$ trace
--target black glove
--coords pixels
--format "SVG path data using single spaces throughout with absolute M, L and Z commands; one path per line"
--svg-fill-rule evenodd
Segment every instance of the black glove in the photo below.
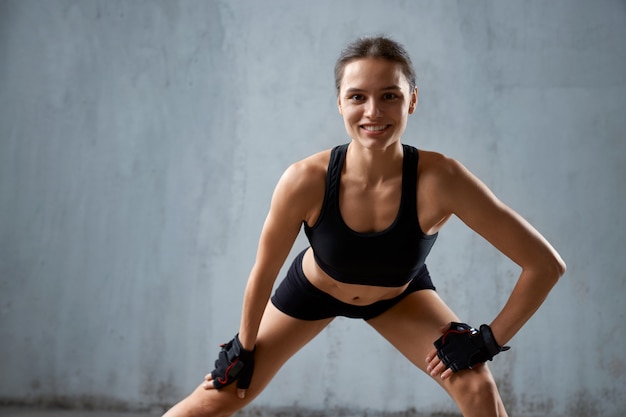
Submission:
M 248 351 L 243 348 L 237 334 L 230 342 L 221 345 L 221 350 L 215 363 L 215 368 L 211 373 L 213 380 L 214 387 L 218 389 L 231 384 L 237 380 L 237 387 L 243 389 L 249 388 L 254 368 L 254 350 Z
M 507 346 L 501 347 L 497 343 L 489 326 L 485 324 L 481 325 L 479 330 L 472 327 L 467 324 L 452 322 L 450 327 L 439 339 L 434 342 L 439 359 L 450 369 L 454 372 L 464 369 L 470 369 L 476 365 L 493 359 L 498 353 L 511 349 Z

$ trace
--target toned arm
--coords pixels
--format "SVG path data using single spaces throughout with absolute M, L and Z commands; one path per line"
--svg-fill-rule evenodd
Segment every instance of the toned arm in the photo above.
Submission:
M 261 319 L 275 280 L 296 239 L 303 221 L 310 219 L 322 203 L 325 180 L 325 166 L 316 162 L 321 158 L 314 156 L 290 166 L 281 177 L 274 191 L 269 211 L 264 224 L 259 241 L 255 263 L 250 273 L 244 296 L 239 336 L 244 348 L 250 349 L 254 346 Z
M 518 214 L 499 200 L 483 183 L 458 162 L 442 156 L 437 166 L 437 203 L 444 213 L 454 214 L 472 229 L 482 236 L 501 252 L 521 267 L 521 274 L 506 304 L 491 324 L 494 335 L 498 343 L 502 345 L 508 342 L 537 310 L 559 278 L 565 271 L 565 264 L 557 252 L 540 233 Z

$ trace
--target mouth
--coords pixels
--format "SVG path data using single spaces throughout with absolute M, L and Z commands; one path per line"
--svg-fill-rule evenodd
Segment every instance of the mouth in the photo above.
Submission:
M 388 129 L 391 125 L 388 125 L 381 124 L 377 125 L 360 125 L 360 128 L 372 134 L 381 133 Z

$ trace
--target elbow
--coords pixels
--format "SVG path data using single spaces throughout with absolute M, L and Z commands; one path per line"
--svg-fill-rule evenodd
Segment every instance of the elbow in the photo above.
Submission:
M 564 275 L 567 269 L 567 266 L 563 259 L 557 254 L 554 254 L 549 262 L 546 262 L 546 277 L 552 281 L 553 285 L 557 283 L 560 278 Z
M 555 252 L 554 252 L 535 258 L 534 262 L 523 269 L 535 277 L 537 283 L 540 283 L 551 288 L 556 285 L 560 278 L 565 274 L 567 267 L 565 261 Z
M 567 266 L 565 262 L 559 254 L 555 251 L 554 250 L 553 257 L 552 255 L 554 267 L 557 277 L 557 279 L 564 275 L 567 269 Z
M 559 274 L 559 278 L 564 275 L 567 269 L 567 266 L 563 259 L 559 257 L 558 259 L 559 267 L 559 271 L 558 269 Z

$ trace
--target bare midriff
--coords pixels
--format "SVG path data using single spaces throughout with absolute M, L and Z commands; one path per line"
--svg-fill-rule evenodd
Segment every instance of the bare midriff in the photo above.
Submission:
M 349 304 L 362 306 L 369 305 L 381 300 L 391 299 L 401 294 L 408 287 L 408 283 L 400 287 L 385 287 L 345 283 L 335 280 L 323 271 L 317 264 L 314 258 L 312 249 L 310 247 L 306 252 L 303 259 L 302 264 L 303 271 L 305 276 L 313 286 L 328 294 L 338 300 Z

